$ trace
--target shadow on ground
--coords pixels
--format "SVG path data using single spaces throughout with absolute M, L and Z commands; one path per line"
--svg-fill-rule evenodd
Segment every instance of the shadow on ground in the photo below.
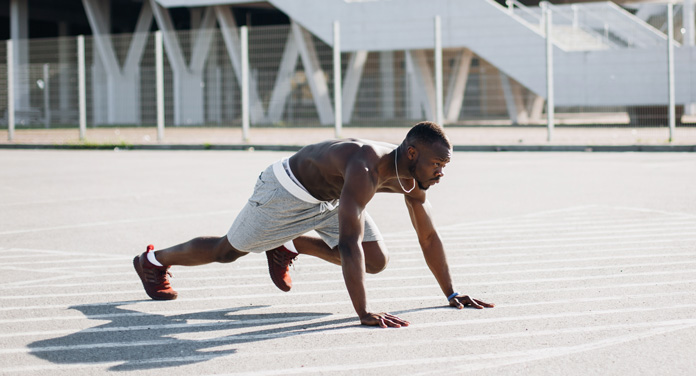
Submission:
M 137 303 L 141 301 L 133 301 L 114 304 L 82 305 L 70 307 L 82 312 L 89 320 L 111 320 L 107 323 L 61 337 L 38 341 L 29 344 L 30 353 L 39 358 L 58 364 L 76 364 L 119 363 L 109 369 L 115 371 L 162 368 L 202 362 L 235 353 L 236 349 L 213 350 L 218 347 L 273 339 L 355 326 L 355 318 L 340 319 L 317 322 L 307 322 L 329 316 L 331 314 L 314 312 L 254 314 L 240 312 L 264 307 L 252 306 L 168 316 L 125 309 L 119 306 Z M 199 333 L 241 328 L 242 333 L 219 337 L 203 336 Z M 196 339 L 182 339 L 188 336 Z

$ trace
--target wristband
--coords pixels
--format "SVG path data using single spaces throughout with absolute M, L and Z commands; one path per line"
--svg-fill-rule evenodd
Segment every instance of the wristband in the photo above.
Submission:
M 448 296 L 448 299 L 447 297 L 448 302 L 454 298 L 455 297 L 461 294 L 458 292 L 454 292 L 454 293 Z

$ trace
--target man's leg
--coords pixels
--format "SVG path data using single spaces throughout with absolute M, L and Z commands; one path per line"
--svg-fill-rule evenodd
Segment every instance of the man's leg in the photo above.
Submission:
M 340 266 L 341 262 L 340 254 L 337 248 L 330 248 L 322 239 L 308 236 L 302 236 L 293 240 L 295 246 L 300 254 L 308 254 Z M 366 269 L 367 273 L 375 274 L 380 272 L 385 269 L 389 261 L 389 255 L 386 247 L 383 241 L 370 241 L 362 243 L 365 259 Z
M 239 251 L 231 246 L 226 236 L 218 238 L 212 237 L 200 237 L 166 249 L 154 252 L 154 247 L 148 246 L 147 251 L 133 259 L 133 265 L 142 282 L 146 292 L 151 298 L 158 300 L 172 300 L 177 298 L 178 294 L 171 286 L 168 278 L 170 265 L 177 265 L 193 266 L 207 264 L 213 262 L 220 262 L 225 263 L 234 261 L 248 253 Z
M 232 262 L 243 256 L 249 254 L 235 249 L 229 242 L 226 235 L 221 237 L 198 237 L 181 244 L 155 252 L 155 258 L 165 266 L 174 265 L 193 266 L 206 264 L 214 262 L 227 263 Z

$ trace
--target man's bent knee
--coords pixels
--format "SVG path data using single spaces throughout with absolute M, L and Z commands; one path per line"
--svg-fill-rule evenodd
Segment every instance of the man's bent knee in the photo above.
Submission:
M 226 236 L 220 239 L 216 248 L 216 262 L 223 263 L 230 263 L 247 254 L 246 252 L 243 252 L 236 249 L 230 244 Z
M 378 242 L 373 243 L 364 243 L 363 245 L 365 252 L 365 256 L 366 272 L 372 274 L 376 274 L 384 270 L 388 264 L 389 260 L 389 255 L 384 246 Z

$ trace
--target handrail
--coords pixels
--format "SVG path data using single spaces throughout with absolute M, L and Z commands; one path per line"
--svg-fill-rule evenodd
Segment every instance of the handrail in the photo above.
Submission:
M 540 5 L 550 10 L 554 15 L 554 22 L 559 19 L 555 15 L 557 15 L 564 19 L 571 25 L 575 28 L 581 30 L 589 35 L 594 37 L 598 39 L 603 44 L 607 45 L 611 47 L 616 47 L 617 45 L 612 41 L 608 38 L 607 31 L 608 26 L 605 22 L 605 32 L 603 35 L 596 30 L 588 26 L 582 24 L 574 17 L 570 17 L 564 12 L 562 8 L 552 4 L 547 1 L 543 1 Z
M 666 36 L 653 26 L 646 22 L 642 22 L 636 17 L 625 9 L 612 2 L 608 2 L 608 6 L 623 14 L 628 15 L 629 22 L 631 22 L 652 33 L 661 38 L 666 40 Z
M 510 14 L 514 14 L 514 7 L 517 6 L 517 8 L 521 10 L 530 16 L 538 21 L 541 19 L 541 15 L 534 12 L 529 9 L 528 7 L 517 0 L 506 0 L 506 3 L 508 10 Z

